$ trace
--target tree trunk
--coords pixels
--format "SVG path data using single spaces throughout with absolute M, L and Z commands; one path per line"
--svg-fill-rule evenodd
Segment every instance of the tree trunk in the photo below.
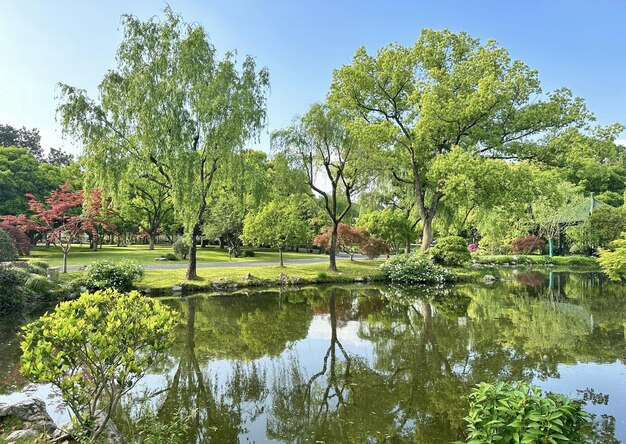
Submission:
M 155 248 L 155 236 L 153 235 L 149 235 L 149 248 L 150 250 L 154 250 Z
M 338 223 L 333 223 L 333 229 L 331 237 L 331 242 L 329 250 L 330 258 L 329 271 L 333 272 L 337 272 L 336 257 L 336 250 L 338 234 Z
M 406 254 L 412 253 L 411 252 L 411 238 L 407 236 L 405 244 L 405 248 L 404 249 Z
M 430 248 L 433 238 L 432 221 L 432 217 L 427 217 L 423 219 L 423 229 L 422 236 L 421 251 L 426 252 Z
M 67 273 L 67 259 L 68 253 L 67 251 L 63 251 L 63 273 Z
M 219 249 L 223 250 L 225 247 L 225 243 L 223 237 L 219 237 L 218 239 L 219 243 Z
M 282 248 L 277 249 L 279 250 L 280 264 L 281 267 L 284 267 L 283 256 L 283 252 Z
M 197 254 L 196 238 L 200 230 L 200 225 L 196 224 L 192 231 L 191 241 L 189 249 L 189 260 L 188 267 L 186 275 L 187 280 L 197 279 Z

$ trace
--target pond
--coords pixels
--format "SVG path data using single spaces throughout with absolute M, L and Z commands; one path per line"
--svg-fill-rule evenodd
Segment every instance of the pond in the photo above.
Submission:
M 146 377 L 144 388 L 162 391 L 151 401 L 164 422 L 179 410 L 192 414 L 187 442 L 233 443 L 237 442 L 368 443 L 448 443 L 461 438 L 468 407 L 465 396 L 478 381 L 527 380 L 549 390 L 588 400 L 586 410 L 594 414 L 598 442 L 608 443 L 626 440 L 626 287 L 606 281 L 597 274 L 540 273 L 535 271 L 512 274 L 510 279 L 493 285 L 467 284 L 450 287 L 411 289 L 370 286 L 335 286 L 283 291 L 271 290 L 240 295 L 162 299 L 181 314 L 177 338 L 165 361 Z M 15 335 L 22 321 L 5 319 L 0 326 L 0 402 L 24 395 L 16 393 L 26 385 L 18 371 L 19 347 Z M 47 387 L 30 388 L 47 401 L 56 421 L 63 421 L 66 413 L 54 407 L 59 403 Z M 133 411 L 130 400 L 117 415 L 116 421 L 124 431 Z

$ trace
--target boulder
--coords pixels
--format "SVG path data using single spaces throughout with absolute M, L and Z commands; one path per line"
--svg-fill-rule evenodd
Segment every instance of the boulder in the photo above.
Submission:
M 298 276 L 293 276 L 292 278 L 291 276 L 290 283 L 293 285 L 299 285 L 302 283 L 302 279 Z
M 28 429 L 16 430 L 9 434 L 6 438 L 6 443 L 11 443 L 19 440 L 23 440 L 27 438 L 31 438 L 41 434 L 41 432 L 35 429 L 30 428 Z
M 357 283 L 362 283 L 366 282 L 366 278 L 361 276 L 357 276 L 359 277 L 355 277 L 354 281 Z
M 12 416 L 16 417 L 27 424 L 28 428 L 32 428 L 41 431 L 52 431 L 57 428 L 48 413 L 45 404 L 41 399 L 35 398 L 29 398 L 10 404 L 0 404 L 0 419 L 8 416 Z
M 14 417 L 22 421 L 22 429 L 14 431 L 6 438 L 6 442 L 14 442 L 19 440 L 36 436 L 44 433 L 49 434 L 54 432 L 57 428 L 55 424 L 47 412 L 45 404 L 41 399 L 35 398 L 28 398 L 11 404 L 0 404 L 0 422 L 3 418 L 10 417 Z
M 28 262 L 24 261 L 7 261 L 3 262 L 0 262 L 0 268 L 20 268 L 24 269 L 28 267 Z
M 488 274 L 483 277 L 483 282 L 487 284 L 492 284 L 496 282 L 497 278 L 493 275 Z
M 288 281 L 288 275 L 284 273 L 280 273 L 278 278 L 280 283 L 283 284 L 287 283 Z
M 107 444 L 125 444 L 128 442 L 111 419 L 106 424 L 103 432 L 100 437 L 100 441 Z M 69 422 L 59 428 L 63 432 L 57 432 L 53 437 L 57 439 L 61 439 L 65 436 L 73 434 L 73 424 Z M 97 412 L 95 421 L 97 426 L 101 425 L 105 416 L 103 412 Z

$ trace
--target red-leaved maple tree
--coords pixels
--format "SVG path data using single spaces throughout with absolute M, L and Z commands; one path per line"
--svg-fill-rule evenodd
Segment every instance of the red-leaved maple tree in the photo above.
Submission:
M 352 227 L 346 224 L 341 223 L 338 225 L 337 238 L 337 249 L 349 255 L 352 261 L 355 254 L 360 253 L 366 254 L 370 258 L 378 256 L 380 254 L 384 254 L 389 251 L 385 243 L 379 239 L 373 238 L 366 229 L 358 227 Z M 329 226 L 320 234 L 314 238 L 313 244 L 325 250 L 329 250 L 332 237 L 332 226 Z
M 73 242 L 77 242 L 84 233 L 89 233 L 96 237 L 98 226 L 108 230 L 114 230 L 115 226 L 106 222 L 103 218 L 98 217 L 102 212 L 102 204 L 99 191 L 92 192 L 90 203 L 89 207 L 83 211 L 83 190 L 71 191 L 69 183 L 65 183 L 51 193 L 43 202 L 35 199 L 31 194 L 27 194 L 29 207 L 32 215 L 4 216 L 2 221 L 17 227 L 24 232 L 34 231 L 41 233 L 48 242 L 60 250 L 63 255 L 63 272 L 67 273 L 67 258 Z

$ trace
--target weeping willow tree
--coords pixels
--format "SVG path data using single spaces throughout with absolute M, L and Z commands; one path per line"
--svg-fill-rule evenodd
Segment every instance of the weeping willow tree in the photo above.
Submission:
M 90 99 L 86 91 L 61 83 L 61 101 L 58 111 L 65 132 L 82 143 L 87 170 L 87 187 L 96 186 L 106 191 L 115 200 L 121 198 L 122 184 L 134 182 L 139 178 L 146 179 L 171 192 L 177 214 L 184 226 L 190 245 L 187 279 L 196 278 L 196 237 L 200 234 L 202 222 L 208 209 L 209 193 L 217 171 L 249 139 L 256 136 L 266 121 L 266 93 L 269 86 L 269 76 L 266 69 L 258 69 L 253 58 L 248 56 L 239 64 L 231 51 L 219 58 L 204 29 L 197 24 L 187 24 L 170 9 L 165 8 L 163 21 L 153 17 L 145 22 L 126 14 L 122 19 L 124 38 L 117 51 L 117 68 L 107 72 L 99 86 L 99 100 Z

